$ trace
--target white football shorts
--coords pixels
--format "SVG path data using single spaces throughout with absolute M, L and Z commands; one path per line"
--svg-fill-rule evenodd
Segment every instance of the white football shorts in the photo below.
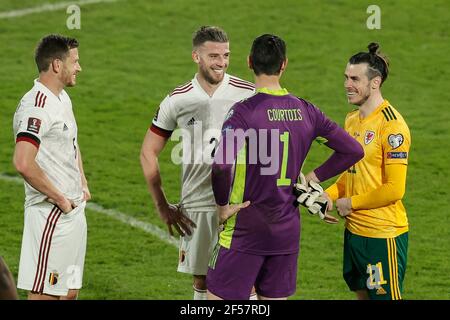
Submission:
M 86 202 L 81 203 L 66 215 L 56 206 L 47 202 L 42 202 L 25 208 L 24 219 L 24 227 L 18 277 L 18 288 L 30 291 L 34 293 L 41 293 L 58 296 L 66 296 L 69 289 L 81 289 L 83 272 L 86 248 L 87 228 L 85 213 Z
M 183 213 L 195 223 L 197 227 L 193 229 L 191 236 L 185 235 L 184 237 L 180 237 L 179 256 L 178 272 L 188 273 L 195 275 L 207 275 L 209 259 L 218 240 L 219 228 L 219 223 L 217 211 L 209 212 L 193 212 L 182 209 Z

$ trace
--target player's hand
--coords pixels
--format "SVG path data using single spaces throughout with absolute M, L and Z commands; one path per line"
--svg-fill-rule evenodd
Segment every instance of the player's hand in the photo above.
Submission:
M 308 181 L 301 171 L 296 184 L 294 184 L 293 192 L 297 199 L 296 198 L 294 205 L 298 206 L 300 204 L 308 208 L 313 205 L 316 200 L 322 195 L 323 189 L 321 185 L 313 180 Z
M 317 198 L 314 203 L 310 206 L 308 208 L 308 212 L 314 215 L 314 214 L 318 214 L 320 218 L 320 219 L 324 220 L 324 222 L 331 224 L 335 224 L 339 222 L 339 220 L 333 216 L 329 215 L 328 213 L 329 203 L 327 198 L 321 196 L 321 197 Z
M 73 210 L 76 206 L 72 200 L 68 200 L 68 199 L 64 197 L 60 199 L 62 200 L 56 201 L 54 199 L 48 198 L 47 197 L 46 201 L 55 205 L 65 214 L 66 214 Z
M 351 198 L 341 198 L 336 200 L 336 208 L 338 212 L 341 217 L 344 217 L 350 214 L 351 214 L 352 210 Z
M 323 192 L 321 196 L 326 199 L 327 199 L 328 204 L 327 211 L 332 211 L 333 209 L 333 202 L 329 195 L 327 194 L 329 193 Z
M 91 195 L 88 187 L 87 184 L 85 186 L 84 184 L 82 188 L 83 192 L 83 197 L 85 202 L 86 200 L 86 202 L 90 200 L 91 199 Z
M 250 201 L 246 201 L 246 202 L 238 204 L 228 204 L 224 206 L 217 206 L 218 208 L 219 220 L 219 224 L 221 224 L 234 215 L 240 210 L 249 206 L 250 205 Z
M 170 235 L 174 236 L 174 231 L 173 233 L 172 227 L 174 227 L 177 231 L 180 236 L 191 235 L 192 233 L 191 228 L 196 228 L 196 224 L 190 219 L 185 215 L 183 213 L 179 205 L 168 204 L 167 207 L 159 210 L 159 213 L 163 221 L 167 224 Z

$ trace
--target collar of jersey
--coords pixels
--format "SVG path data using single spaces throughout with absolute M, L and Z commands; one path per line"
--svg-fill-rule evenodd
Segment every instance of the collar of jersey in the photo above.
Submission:
M 256 89 L 257 94 L 258 93 L 263 93 L 271 95 L 280 96 L 287 95 L 290 93 L 285 88 L 273 90 L 274 89 L 269 89 L 265 87 L 263 87 Z
M 195 73 L 194 77 L 192 80 L 193 86 L 197 88 L 202 94 L 209 98 L 211 98 L 215 97 L 219 94 L 220 94 L 223 89 L 223 88 L 227 86 L 229 81 L 229 76 L 226 72 L 223 79 L 221 83 L 212 96 L 209 96 L 200 84 L 197 79 L 197 77 L 198 73 Z
M 384 100 L 369 116 L 363 119 L 360 118 L 360 122 L 366 122 L 374 117 L 378 114 L 379 114 L 381 110 L 387 106 L 391 105 L 390 104 L 388 100 L 384 99 Z
M 61 93 L 60 96 L 56 96 L 53 92 L 42 83 L 38 80 L 40 79 L 38 78 L 34 80 L 34 84 L 39 86 L 41 89 L 41 90 L 45 91 L 46 94 L 54 97 L 57 98 L 58 101 L 61 101 Z M 62 91 L 61 92 L 62 94 Z

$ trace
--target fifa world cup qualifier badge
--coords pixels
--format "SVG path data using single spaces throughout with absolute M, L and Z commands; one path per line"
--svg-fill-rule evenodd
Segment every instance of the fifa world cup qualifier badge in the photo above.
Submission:
M 388 142 L 390 146 L 394 149 L 395 149 L 402 145 L 404 140 L 404 139 L 403 135 L 399 133 L 400 134 L 390 134 L 388 137 Z
M 29 131 L 38 134 L 40 129 L 41 124 L 41 120 L 37 118 L 30 117 L 28 120 L 27 131 Z

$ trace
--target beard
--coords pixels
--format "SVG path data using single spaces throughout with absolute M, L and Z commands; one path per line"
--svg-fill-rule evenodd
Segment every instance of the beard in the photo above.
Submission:
M 73 78 L 76 74 L 71 73 L 68 69 L 64 69 L 62 73 L 62 75 L 61 79 L 63 84 L 67 87 L 72 87 L 76 85 L 76 79 Z
M 211 70 L 203 67 L 202 65 L 199 70 L 200 75 L 209 83 L 213 85 L 217 85 L 218 84 L 223 80 L 225 72 L 219 76 L 220 75 L 216 75 L 216 77 Z
M 364 104 L 368 99 L 370 96 L 370 87 L 367 87 L 365 91 L 365 92 L 362 93 L 362 95 L 359 100 L 355 101 L 350 103 L 357 106 L 360 106 Z

